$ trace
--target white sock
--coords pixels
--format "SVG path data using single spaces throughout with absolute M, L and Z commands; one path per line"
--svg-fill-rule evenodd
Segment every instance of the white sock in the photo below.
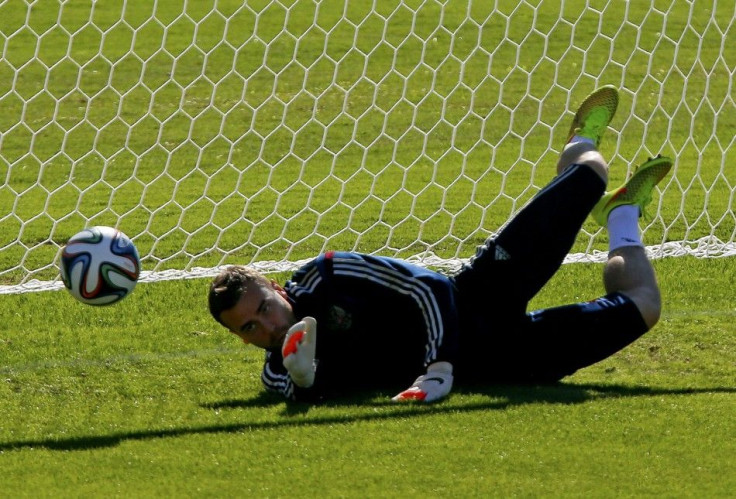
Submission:
M 595 141 L 592 139 L 576 135 L 569 140 L 568 144 L 570 144 L 582 142 L 586 142 L 595 145 Z
M 626 246 L 643 246 L 639 231 L 638 220 L 640 212 L 638 205 L 623 205 L 613 209 L 609 214 L 607 227 L 609 235 L 609 251 Z

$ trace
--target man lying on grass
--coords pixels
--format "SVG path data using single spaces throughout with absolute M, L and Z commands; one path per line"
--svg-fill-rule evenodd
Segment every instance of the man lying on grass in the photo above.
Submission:
M 301 267 L 284 286 L 244 266 L 230 266 L 212 281 L 208 308 L 215 319 L 245 342 L 267 350 L 262 379 L 266 388 L 293 400 L 316 401 L 367 390 L 408 388 L 392 398 L 396 401 L 435 401 L 448 395 L 454 384 L 551 383 L 608 357 L 633 342 L 657 323 L 661 308 L 659 288 L 639 235 L 638 219 L 651 199 L 652 188 L 670 171 L 672 160 L 662 157 L 647 160 L 623 186 L 606 193 L 608 165 L 597 149 L 603 134 L 614 115 L 619 100 L 616 89 L 607 85 L 591 94 L 578 109 L 570 129 L 570 135 L 557 164 L 557 175 L 494 237 L 486 241 L 459 272 L 451 277 L 395 259 L 344 252 L 327 252 Z M 609 230 L 610 254 L 603 270 L 605 295 L 592 301 L 529 312 L 526 306 L 561 266 L 588 214 Z

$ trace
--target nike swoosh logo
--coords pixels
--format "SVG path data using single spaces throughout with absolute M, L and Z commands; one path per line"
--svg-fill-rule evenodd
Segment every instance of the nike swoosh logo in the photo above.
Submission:
M 445 382 L 445 380 L 441 378 L 437 377 L 430 377 L 432 378 L 427 378 L 423 381 L 436 381 L 440 384 L 444 384 Z

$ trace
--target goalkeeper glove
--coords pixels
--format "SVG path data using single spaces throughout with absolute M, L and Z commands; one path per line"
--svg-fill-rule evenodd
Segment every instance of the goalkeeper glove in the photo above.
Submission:
M 452 389 L 453 379 L 452 371 L 454 367 L 448 362 L 437 362 L 428 366 L 427 373 L 417 378 L 412 386 L 392 398 L 392 400 L 397 402 L 412 401 L 432 402 L 440 399 L 448 395 Z
M 282 348 L 283 365 L 287 370 L 293 382 L 298 386 L 304 388 L 308 388 L 312 386 L 314 382 L 316 369 L 315 360 L 317 332 L 315 319 L 311 317 L 304 317 L 302 321 L 296 323 L 287 332 Z

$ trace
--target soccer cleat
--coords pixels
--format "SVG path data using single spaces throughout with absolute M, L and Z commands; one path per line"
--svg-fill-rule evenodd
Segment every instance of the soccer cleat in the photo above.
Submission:
M 646 162 L 639 166 L 625 184 L 605 194 L 592 210 L 591 215 L 600 225 L 606 227 L 609 213 L 616 207 L 624 205 L 638 205 L 640 212 L 640 216 L 646 216 L 645 210 L 651 201 L 653 188 L 668 174 L 674 162 L 669 158 L 659 155 L 654 158 L 649 158 Z
M 593 140 L 597 149 L 600 144 L 601 138 L 607 127 L 611 121 L 616 111 L 619 99 L 618 95 L 618 91 L 613 85 L 606 85 L 596 90 L 587 97 L 579 107 L 575 115 L 569 131 L 567 144 L 576 136 L 582 137 Z

